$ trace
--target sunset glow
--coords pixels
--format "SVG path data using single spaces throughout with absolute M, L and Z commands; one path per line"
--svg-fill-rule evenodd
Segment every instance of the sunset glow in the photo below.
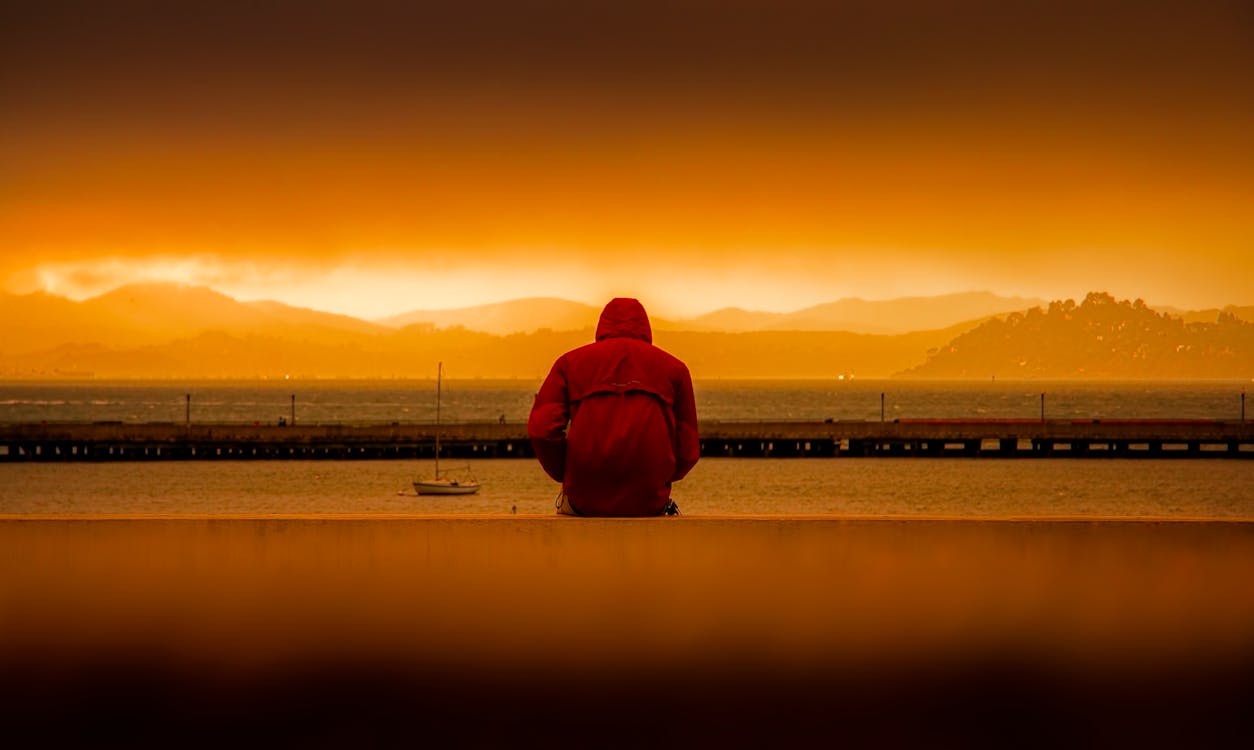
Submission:
M 1048 16 L 979 2 L 894 6 L 816 3 L 744 4 L 723 15 L 700 3 L 522 7 L 485 1 L 463 11 L 371 3 L 369 10 L 277 3 L 247 12 L 193 4 L 180 13 L 141 3 L 125 13 L 74 3 L 15 11 L 3 27 L 0 140 L 0 288 L 15 292 L 45 290 L 79 299 L 136 281 L 173 281 L 371 318 L 422 308 L 454 307 L 531 296 L 555 296 L 592 303 L 614 294 L 638 295 L 669 315 L 692 315 L 727 305 L 782 311 L 849 296 L 873 299 L 974 290 L 1052 298 L 1080 296 L 1092 289 L 1186 308 L 1248 303 L 1254 267 L 1254 106 L 1249 95 L 1254 59 L 1248 8 L 1238 3 L 1055 5 Z
M 766 747 L 1068 745 L 1254 747 L 1254 78 L 1254 0 L 0 0 L 0 734 L 8 747 L 233 745 L 499 747 Z

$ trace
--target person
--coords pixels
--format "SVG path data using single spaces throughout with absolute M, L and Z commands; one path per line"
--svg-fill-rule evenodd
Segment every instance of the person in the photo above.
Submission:
M 645 309 L 637 299 L 614 298 L 602 310 L 593 343 L 571 350 L 557 359 L 536 396 L 528 421 L 528 433 L 540 464 L 550 477 L 562 484 L 558 512 L 563 514 L 594 516 L 651 516 L 678 512 L 670 498 L 672 483 L 684 478 L 698 461 L 699 451 L 696 411 L 690 372 L 682 361 L 652 344 L 651 326 Z

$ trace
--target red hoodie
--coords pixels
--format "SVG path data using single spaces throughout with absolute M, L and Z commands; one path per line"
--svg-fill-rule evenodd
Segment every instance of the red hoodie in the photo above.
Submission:
M 541 465 L 552 479 L 561 482 L 570 504 L 581 515 L 608 516 L 647 516 L 660 514 L 669 500 L 671 484 L 683 478 L 699 460 L 696 412 L 690 373 L 683 362 L 653 345 L 650 324 L 643 306 L 636 299 L 616 298 L 607 303 L 598 323 L 595 342 L 568 352 L 556 361 L 535 399 L 528 426 L 529 435 Z

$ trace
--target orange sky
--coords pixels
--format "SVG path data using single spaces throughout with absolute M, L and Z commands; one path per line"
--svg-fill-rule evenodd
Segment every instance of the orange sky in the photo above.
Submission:
M 1243 2 L 1164 3 L 931 3 L 710 2 L 613 4 L 470 2 L 439 10 L 406 4 L 262 2 L 243 10 L 218 3 L 56 3 L 0 11 L 0 283 L 12 292 L 42 288 L 79 297 L 134 280 L 201 282 L 243 298 L 263 297 L 367 316 L 544 294 L 596 302 L 611 294 L 641 295 L 658 313 L 691 314 L 726 305 L 785 310 L 846 296 L 874 298 L 978 289 L 1048 297 L 1081 296 L 1091 288 L 1189 308 L 1249 302 L 1254 258 L 1254 12 Z

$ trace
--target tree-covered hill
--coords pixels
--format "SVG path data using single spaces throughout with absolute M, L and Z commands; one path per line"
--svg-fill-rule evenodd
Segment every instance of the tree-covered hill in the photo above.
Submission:
M 1171 378 L 1254 377 L 1254 326 L 1227 312 L 1218 312 L 1213 322 L 1185 322 L 1182 318 L 1153 311 L 1141 300 L 1120 302 L 1107 293 L 1093 292 L 1078 305 L 1072 300 L 1052 302 L 1047 309 L 1037 308 L 989 320 L 952 340 L 949 344 L 929 352 L 925 363 L 902 374 L 915 377 L 946 378 L 1030 377 L 1035 378 Z

